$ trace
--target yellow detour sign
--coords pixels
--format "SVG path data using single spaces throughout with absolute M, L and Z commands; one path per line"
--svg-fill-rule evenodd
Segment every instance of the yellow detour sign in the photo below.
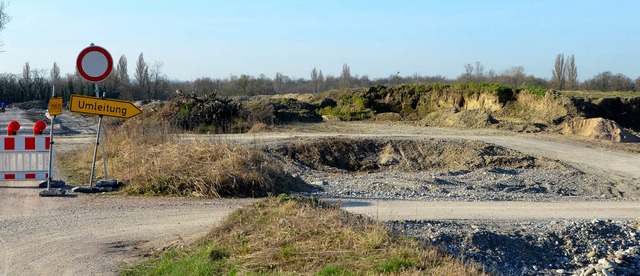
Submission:
M 62 109 L 63 101 L 62 97 L 52 97 L 49 102 L 48 105 L 47 110 L 48 108 L 48 114 L 53 116 L 62 114 Z
M 75 95 L 71 95 L 70 106 L 70 112 L 89 114 L 92 115 L 100 115 L 121 118 L 130 118 L 141 113 L 142 111 L 132 103 L 128 101 L 111 99 L 104 99 L 93 97 L 73 94 Z

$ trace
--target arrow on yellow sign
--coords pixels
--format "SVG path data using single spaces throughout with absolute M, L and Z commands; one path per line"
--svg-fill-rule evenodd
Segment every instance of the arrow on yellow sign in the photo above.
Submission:
M 73 94 L 75 95 L 71 95 L 70 104 L 70 111 L 73 112 L 94 115 L 100 115 L 121 118 L 130 118 L 141 113 L 142 111 L 132 103 L 128 101 L 111 99 L 104 99 L 93 97 Z

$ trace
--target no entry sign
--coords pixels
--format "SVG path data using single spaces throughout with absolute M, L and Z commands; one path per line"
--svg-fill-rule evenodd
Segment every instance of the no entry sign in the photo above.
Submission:
M 111 56 L 107 50 L 101 47 L 92 45 L 82 50 L 78 56 L 76 63 L 79 74 L 88 81 L 95 82 L 99 82 L 107 78 L 113 67 L 113 61 Z

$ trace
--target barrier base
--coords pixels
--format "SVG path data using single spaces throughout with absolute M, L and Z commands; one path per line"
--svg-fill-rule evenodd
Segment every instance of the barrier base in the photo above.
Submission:
M 96 186 L 97 187 L 114 187 L 114 188 L 118 186 L 118 181 L 115 179 L 111 179 L 107 180 L 101 180 L 97 181 Z
M 44 197 L 50 197 L 65 196 L 65 190 L 60 189 L 56 190 L 46 189 L 41 191 L 40 190 L 39 196 Z
M 64 181 L 60 180 L 51 180 L 49 185 L 51 189 L 52 188 L 62 188 L 64 187 L 66 183 Z M 43 181 L 45 182 L 41 182 L 39 185 L 40 188 L 47 188 L 47 181 Z
M 72 192 L 79 193 L 95 193 L 112 192 L 117 191 L 117 188 L 109 187 L 75 187 L 71 189 Z

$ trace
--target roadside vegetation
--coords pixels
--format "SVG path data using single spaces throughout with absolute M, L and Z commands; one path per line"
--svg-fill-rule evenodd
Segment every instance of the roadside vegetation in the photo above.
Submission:
M 117 175 L 118 181 L 124 184 L 121 193 L 133 195 L 206 197 L 210 198 L 229 197 L 259 197 L 295 191 L 303 191 L 312 187 L 300 179 L 284 172 L 280 166 L 268 160 L 260 150 L 228 145 L 221 141 L 204 142 L 200 141 L 182 141 L 178 139 L 174 129 L 142 114 L 142 117 L 129 120 L 122 124 L 115 121 L 105 124 L 107 163 L 108 172 L 112 175 Z M 84 148 L 61 154 L 57 158 L 72 183 L 80 185 L 88 179 L 93 155 L 93 148 Z M 102 177 L 102 158 L 98 158 L 96 165 L 96 179 Z
M 292 195 L 283 195 L 276 197 L 271 197 L 235 211 L 218 227 L 212 230 L 201 242 L 186 250 L 166 252 L 154 258 L 123 270 L 121 275 L 382 275 L 486 275 L 479 266 L 462 262 L 425 245 L 418 241 L 395 235 L 382 225 L 364 217 L 351 214 L 341 210 L 338 205 L 329 205 L 313 199 Z
M 602 98 L 590 100 L 584 93 L 548 90 L 533 85 L 515 89 L 495 83 L 476 83 L 456 83 L 408 84 L 352 89 L 337 89 L 307 96 L 271 97 L 265 96 L 243 99 L 221 98 L 214 94 L 201 96 L 184 93 L 170 101 L 149 103 L 143 107 L 143 114 L 126 121 L 118 120 L 105 120 L 108 171 L 117 173 L 120 181 L 126 184 L 122 191 L 131 194 L 214 197 L 231 195 L 244 196 L 260 196 L 312 188 L 296 178 L 282 173 L 282 169 L 265 159 L 264 153 L 259 150 L 228 146 L 222 140 L 208 143 L 180 140 L 176 133 L 239 133 L 253 131 L 264 131 L 278 125 L 294 123 L 320 123 L 323 119 L 348 121 L 355 120 L 391 120 L 423 126 L 472 128 L 483 127 L 498 128 L 524 132 L 557 131 L 567 122 L 584 118 L 601 118 L 614 120 L 621 126 L 640 133 L 640 123 L 637 119 L 640 97 L 633 97 L 636 92 L 615 95 L 631 97 Z M 68 153 L 58 161 L 75 183 L 84 183 L 89 177 L 87 168 L 91 165 L 93 149 L 85 149 Z M 102 159 L 98 157 L 97 178 L 102 170 Z M 600 95 L 590 91 L 588 95 Z
M 196 142 L 179 139 L 178 134 L 187 131 L 165 117 L 173 109 L 178 116 L 189 116 L 184 107 L 165 104 L 145 106 L 143 114 L 126 121 L 115 119 L 105 120 L 107 165 L 110 175 L 117 175 L 117 179 L 124 184 L 120 192 L 128 195 L 198 197 L 216 198 L 221 197 L 267 197 L 262 201 L 236 211 L 220 227 L 213 229 L 206 239 L 184 251 L 172 250 L 141 264 L 122 270 L 124 275 L 302 275 L 366 275 L 379 274 L 404 275 L 483 275 L 479 266 L 467 264 L 418 241 L 395 235 L 383 226 L 368 219 L 343 212 L 338 206 L 324 204 L 312 199 L 286 194 L 317 188 L 287 173 L 275 162 L 270 161 L 262 150 L 228 144 L 223 141 Z M 86 185 L 93 156 L 93 146 L 57 154 L 57 161 L 68 175 L 68 185 Z M 299 104 L 297 100 L 264 101 L 271 106 Z M 185 101 L 191 110 L 197 110 L 202 101 Z M 96 165 L 96 179 L 101 177 L 102 159 L 98 158 Z M 362 95 L 353 99 L 363 99 Z
M 213 229 L 207 238 L 187 250 L 170 251 L 136 266 L 124 269 L 124 275 L 336 275 L 483 275 L 477 266 L 457 260 L 419 242 L 395 235 L 383 226 L 369 220 L 342 212 L 338 206 L 329 206 L 312 199 L 286 194 L 320 188 L 306 183 L 299 178 L 291 175 L 259 149 L 228 144 L 221 140 L 191 141 L 178 137 L 185 133 L 233 133 L 297 122 L 316 123 L 322 120 L 321 116 L 334 116 L 342 120 L 367 120 L 386 113 L 396 114 L 401 120 L 428 124 L 422 120 L 437 113 L 432 122 L 451 122 L 455 115 L 460 122 L 479 121 L 493 125 L 515 118 L 541 129 L 572 116 L 583 116 L 586 110 L 609 107 L 610 102 L 579 102 L 584 108 L 572 106 L 572 101 L 564 101 L 558 93 L 538 87 L 509 88 L 496 83 L 436 84 L 423 85 L 374 86 L 367 89 L 339 89 L 316 94 L 306 99 L 260 97 L 241 101 L 219 98 L 215 95 L 206 96 L 184 95 L 167 102 L 158 102 L 145 105 L 143 114 L 128 120 L 105 120 L 107 170 L 124 184 L 120 192 L 128 195 L 220 198 L 225 197 L 267 197 L 262 201 L 234 212 L 219 228 Z M 93 156 L 93 147 L 62 153 L 55 157 L 69 177 L 68 185 L 84 185 Z M 102 159 L 98 157 L 96 179 L 101 177 Z

